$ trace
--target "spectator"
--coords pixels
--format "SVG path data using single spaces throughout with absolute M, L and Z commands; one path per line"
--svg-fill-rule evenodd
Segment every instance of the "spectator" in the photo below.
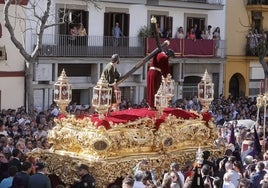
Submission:
M 89 173 L 89 167 L 87 165 L 83 164 L 81 164 L 78 168 L 78 173 L 81 178 L 81 180 L 80 181 L 75 183 L 72 187 L 73 188 L 95 188 L 95 180 L 93 176 Z
M 8 160 L 5 156 L 4 153 L 0 153 L 0 182 L 5 178 L 9 177 L 8 176 Z
M 191 27 L 187 33 L 186 35 L 186 39 L 189 39 L 195 41 L 196 39 L 195 31 L 193 27 Z
M 7 138 L 8 134 L 6 130 L 6 127 L 2 120 L 0 120 L 0 135 L 6 136 Z
M 239 188 L 249 188 L 250 186 L 250 180 L 246 178 L 242 178 L 239 184 Z
M 204 182 L 204 184 L 208 184 L 209 187 L 212 187 L 213 185 L 213 178 L 209 175 L 210 171 L 210 166 L 206 164 L 202 166 L 201 170 L 202 178 Z
M 226 172 L 223 178 L 223 187 L 221 188 L 237 188 L 237 186 L 234 186 L 236 185 L 232 182 L 231 178 L 232 180 L 232 174 L 230 172 Z
M 81 23 L 80 22 L 78 32 L 79 36 L 87 36 L 87 33 L 85 28 L 83 24 Z
M 143 171 L 139 170 L 135 172 L 134 179 L 134 183 L 133 188 L 145 188 L 145 184 L 144 186 L 143 181 L 144 175 L 145 175 Z
M 21 167 L 21 172 L 18 172 L 14 178 L 12 184 L 12 188 L 24 187 L 26 188 L 28 185 L 30 177 L 30 174 L 32 170 L 32 164 L 28 162 L 24 162 Z
M 232 185 L 232 184 L 236 187 L 238 187 L 240 179 L 243 178 L 240 176 L 242 175 L 237 172 L 233 170 L 233 166 L 232 162 L 227 161 L 225 165 L 226 173 L 225 173 L 223 178 L 225 183 L 228 184 Z
M 213 33 L 213 38 L 215 41 L 215 53 L 217 57 L 218 55 L 218 51 L 220 43 L 221 38 L 220 33 L 220 28 L 218 27 L 217 26 Z
M 211 24 L 210 26 L 209 24 L 206 32 L 206 39 L 211 40 L 213 39 L 213 35 L 211 30 L 212 28 Z
M 179 27 L 176 33 L 176 38 L 179 39 L 184 39 L 185 38 L 184 34 L 183 27 Z
M 178 163 L 171 163 L 170 168 L 170 170 L 176 172 L 178 175 L 180 179 L 177 181 L 180 183 L 180 187 L 183 187 L 184 185 L 185 178 L 183 173 L 181 171 L 180 167 Z
M 179 186 L 179 188 L 183 187 L 181 179 L 177 172 L 172 170 L 170 173 L 171 181 L 172 182 L 171 185 L 172 188 L 178 188 Z M 184 183 L 184 180 L 183 181 Z
M 202 39 L 201 36 L 201 31 L 198 25 L 196 23 L 194 26 L 194 31 L 196 39 Z
M 222 188 L 222 182 L 221 178 L 217 177 L 215 177 L 213 181 L 213 188 Z
M 200 37 L 201 36 L 200 40 L 201 39 L 206 40 L 207 38 L 207 36 L 204 29 L 203 31 L 202 29 Z
M 2 188 L 10 188 L 12 184 L 14 177 L 18 171 L 17 167 L 15 166 L 10 166 L 8 169 L 8 171 L 9 177 L 5 178 L 1 181 L 0 186 Z
M 115 46 L 119 46 L 119 40 L 121 36 L 122 38 L 123 34 L 119 25 L 119 22 L 116 22 L 115 25 L 112 30 L 113 41 L 113 45 Z
M 172 38 L 172 32 L 170 28 L 168 28 L 168 29 L 164 31 L 163 36 L 163 38 L 169 39 Z
M 46 169 L 46 165 L 44 163 L 40 162 L 39 161 L 36 165 L 36 167 L 37 173 L 30 176 L 29 181 L 28 188 L 51 188 L 51 184 L 50 180 L 46 174 L 47 173 Z
M 260 188 L 262 187 L 260 183 L 266 173 L 266 171 L 264 169 L 265 167 L 263 162 L 258 162 L 256 166 L 256 170 L 257 170 L 255 174 L 251 176 L 250 180 L 251 182 L 250 187 L 253 188 Z
M 134 183 L 134 179 L 130 176 L 126 176 L 128 177 L 125 177 L 122 183 L 122 188 L 133 188 Z
M 18 149 L 14 149 L 12 152 L 12 157 L 13 157 L 9 162 L 8 166 L 10 167 L 12 166 L 16 166 L 16 167 L 18 171 L 21 171 L 21 160 L 22 152 Z

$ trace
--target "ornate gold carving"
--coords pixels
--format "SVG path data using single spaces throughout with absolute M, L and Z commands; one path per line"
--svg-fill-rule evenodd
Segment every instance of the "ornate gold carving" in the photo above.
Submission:
M 88 165 L 92 168 L 92 173 L 97 182 L 97 187 L 104 187 L 118 178 L 133 173 L 132 170 L 137 163 L 145 159 L 149 162 L 151 166 L 159 176 L 163 169 L 168 169 L 171 162 L 178 162 L 183 165 L 186 161 L 190 161 L 194 162 L 196 152 L 199 146 L 204 150 L 209 150 L 213 156 L 218 157 L 222 154 L 225 149 L 223 145 L 215 144 L 217 137 L 215 126 L 212 122 L 203 122 L 201 116 L 196 119 L 185 120 L 169 114 L 160 125 L 158 129 L 155 125 L 156 119 L 147 117 L 143 118 L 123 124 L 108 122 L 111 128 L 107 130 L 102 126 L 96 129 L 95 125 L 89 118 L 77 119 L 73 116 L 69 116 L 55 121 L 57 125 L 53 130 L 49 131 L 49 141 L 54 144 L 49 151 L 41 151 L 31 153 L 40 157 L 48 163 L 50 172 L 59 176 L 65 183 L 70 184 L 77 178 L 76 171 L 72 169 L 77 166 L 82 162 Z M 142 168 L 149 168 L 146 165 Z

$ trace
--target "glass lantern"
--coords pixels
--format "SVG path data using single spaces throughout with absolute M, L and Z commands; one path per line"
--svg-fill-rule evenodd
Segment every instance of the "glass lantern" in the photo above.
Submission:
M 162 75 L 162 82 L 155 96 L 154 104 L 157 109 L 160 115 L 162 112 L 163 108 L 164 108 L 168 107 L 169 103 L 169 102 L 174 95 L 174 81 L 172 81 L 171 76 L 170 74 L 169 77 L 165 78 Z
M 68 77 L 67 77 L 64 69 L 63 69 L 60 76 L 57 81 L 54 85 L 54 100 L 57 104 L 59 107 L 61 113 L 66 113 L 66 107 L 68 106 L 72 99 L 72 90 L 71 85 L 69 82 Z
M 171 99 L 174 95 L 174 80 L 172 78 L 171 74 L 168 74 L 166 79 L 165 80 L 164 84 L 165 90 L 166 95 L 170 97 L 170 101 Z
M 203 163 L 203 159 L 204 161 L 203 156 L 203 152 L 200 146 L 199 145 L 197 152 L 196 151 L 196 156 L 195 163 L 196 163 L 201 166 Z
M 97 84 L 93 89 L 93 93 L 92 104 L 95 108 L 99 115 L 99 118 L 102 119 L 104 118 L 104 114 L 107 114 L 110 106 L 111 106 L 112 90 L 107 81 L 104 77 L 104 75 L 103 74 L 97 83 Z
M 121 90 L 118 88 L 114 90 L 114 91 L 116 102 L 114 105 L 113 103 L 113 107 L 112 107 L 114 111 L 117 111 L 119 109 L 119 105 L 121 102 Z
M 213 84 L 211 79 L 207 71 L 208 70 L 206 70 L 202 78 L 200 83 L 198 85 L 198 98 L 204 109 L 206 111 L 208 110 L 209 106 L 213 100 L 214 92 L 214 84 Z

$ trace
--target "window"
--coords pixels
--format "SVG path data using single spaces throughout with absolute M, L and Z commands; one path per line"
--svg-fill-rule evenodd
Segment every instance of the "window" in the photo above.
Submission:
M 125 13 L 121 13 L 109 12 L 104 14 L 104 36 L 112 36 L 112 30 L 115 25 L 116 22 L 118 22 L 122 32 L 124 35 L 125 36 L 129 36 L 129 14 Z
M 58 75 L 60 75 L 62 70 L 64 69 L 68 77 L 90 77 L 91 75 L 91 65 L 89 64 L 59 64 L 58 67 Z
M 113 32 L 113 27 L 118 23 L 122 33 L 124 37 L 121 37 L 119 41 L 117 42 L 116 46 L 128 46 L 128 40 L 127 36 L 129 36 L 129 14 L 125 13 L 108 12 L 110 13 L 104 13 L 104 38 L 105 38 L 104 42 L 104 46 L 110 46 L 114 45 L 114 42 L 112 37 L 109 36 L 113 36 L 112 30 Z
M 59 34 L 65 35 L 69 35 L 70 33 L 71 28 L 80 26 L 82 23 L 88 34 L 88 12 L 83 10 L 67 9 L 60 8 L 59 11 L 59 22 L 63 23 L 59 25 Z
M 170 32 L 171 38 L 173 35 L 172 36 L 173 22 L 173 17 L 165 16 L 166 15 L 161 15 L 155 14 L 157 15 L 151 14 L 150 19 L 153 15 L 156 19 L 160 30 L 163 35 L 166 35 L 167 32 Z
M 194 26 L 196 23 L 200 31 L 207 29 L 205 27 L 205 18 L 193 17 L 187 17 L 187 32 L 188 32 L 190 28 L 194 27 Z

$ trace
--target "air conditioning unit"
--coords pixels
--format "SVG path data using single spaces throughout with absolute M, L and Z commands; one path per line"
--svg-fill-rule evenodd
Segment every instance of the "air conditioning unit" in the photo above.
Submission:
M 7 56 L 5 46 L 0 46 L 0 61 L 3 60 L 7 60 Z

